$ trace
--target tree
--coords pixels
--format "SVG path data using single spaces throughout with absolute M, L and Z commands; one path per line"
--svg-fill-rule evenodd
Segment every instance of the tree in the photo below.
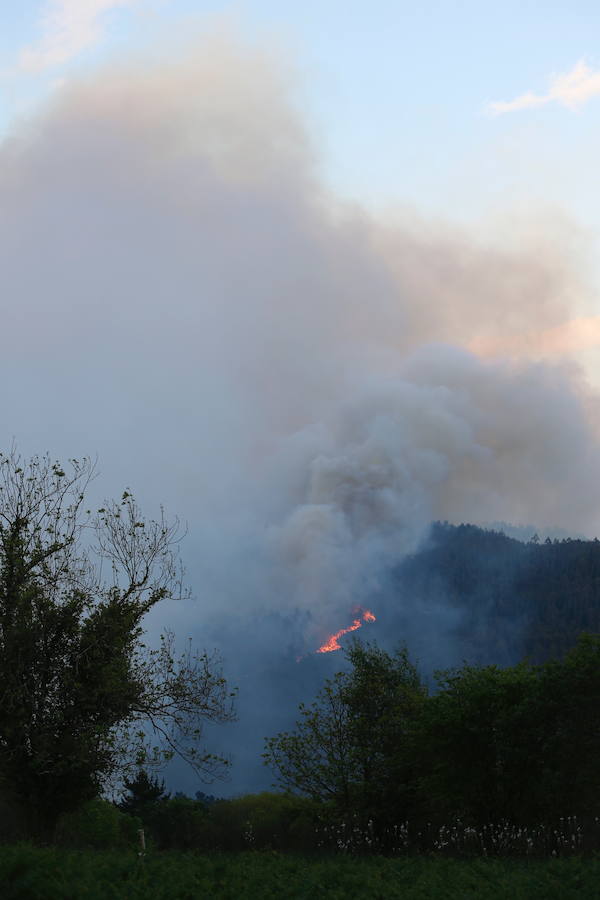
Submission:
M 219 775 L 227 761 L 200 748 L 202 727 L 205 721 L 224 722 L 233 719 L 233 696 L 223 677 L 218 656 L 188 650 L 177 657 L 173 633 L 163 633 L 159 649 L 149 650 L 142 641 L 144 616 L 162 599 L 184 595 L 177 549 L 180 533 L 178 522 L 169 523 L 162 512 L 158 521 L 144 521 L 131 493 L 125 490 L 120 501 L 107 503 L 94 514 L 84 508 L 85 495 L 95 471 L 90 460 L 71 460 L 68 470 L 46 456 L 23 462 L 16 452 L 0 456 L 0 791 L 27 809 L 32 829 L 48 835 L 60 813 L 74 808 L 106 787 L 110 779 L 145 763 L 157 763 L 177 752 L 204 777 Z
M 358 804 L 365 818 L 377 820 L 380 825 L 397 824 L 400 818 L 415 815 L 415 796 L 412 759 L 410 752 L 413 732 L 426 703 L 427 693 L 416 667 L 410 660 L 406 648 L 401 648 L 392 655 L 373 645 L 366 647 L 356 640 L 348 650 L 348 658 L 353 668 L 342 691 L 343 699 L 350 711 L 350 739 L 359 776 Z
M 164 780 L 159 782 L 158 778 L 148 773 L 145 769 L 141 768 L 134 777 L 124 779 L 125 790 L 118 805 L 121 810 L 131 815 L 138 816 L 144 821 L 148 814 L 156 805 L 169 799 L 170 795 L 165 790 Z
M 438 674 L 440 691 L 429 699 L 414 736 L 414 751 L 421 773 L 419 781 L 421 795 L 429 805 L 429 815 L 446 821 L 456 815 L 474 825 L 505 819 L 520 824 L 550 821 L 573 814 L 594 818 L 600 801 L 598 762 L 600 751 L 600 635 L 585 635 L 563 660 L 552 660 L 536 667 L 526 662 L 508 668 L 468 666 Z
M 532 782 L 538 762 L 530 720 L 522 713 L 534 687 L 535 672 L 527 663 L 510 668 L 466 666 L 437 674 L 439 691 L 428 700 L 413 741 L 416 769 L 420 770 L 419 791 L 430 819 L 444 823 L 458 817 L 471 824 L 481 824 L 503 820 L 518 821 L 523 809 L 523 799 Z M 528 825 L 533 821 L 525 816 Z
M 551 660 L 539 667 L 533 696 L 523 713 L 537 737 L 536 804 L 540 815 L 546 818 L 564 816 L 564 810 L 594 819 L 600 806 L 600 777 L 598 763 L 600 756 L 600 634 L 584 633 L 562 660 Z
M 264 761 L 276 772 L 280 786 L 323 802 L 329 801 L 336 811 L 343 815 L 357 814 L 364 819 L 375 818 L 380 824 L 391 817 L 405 814 L 410 787 L 404 752 L 410 730 L 425 700 L 425 692 L 415 668 L 409 660 L 406 650 L 402 649 L 393 656 L 373 646 L 364 646 L 356 640 L 345 654 L 352 668 L 327 680 L 312 706 L 300 705 L 301 716 L 293 732 L 283 732 L 267 740 Z

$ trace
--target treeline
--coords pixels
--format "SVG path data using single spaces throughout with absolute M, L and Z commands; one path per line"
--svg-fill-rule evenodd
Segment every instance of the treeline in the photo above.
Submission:
M 97 799 L 62 819 L 56 832 L 56 842 L 65 846 L 87 849 L 132 848 L 139 847 L 139 829 L 143 828 L 147 852 L 169 850 L 193 850 L 234 852 L 251 849 L 311 851 L 319 847 L 319 810 L 310 800 L 281 793 L 266 792 L 229 799 L 220 798 L 208 804 L 200 792 L 193 798 L 178 794 L 172 795 L 164 791 L 160 781 L 143 770 L 122 800 L 116 803 L 105 799 Z M 138 787 L 146 778 L 156 790 L 155 797 Z
M 352 822 L 363 836 L 369 828 L 380 845 L 397 841 L 397 827 L 407 821 L 419 830 L 454 822 L 476 830 L 493 823 L 508 822 L 517 827 L 564 822 L 570 816 L 592 828 L 600 811 L 600 635 L 584 635 L 565 658 L 535 665 L 526 661 L 508 668 L 469 666 L 437 674 L 437 690 L 429 694 L 404 649 L 391 656 L 377 647 L 354 643 L 346 653 L 352 668 L 328 681 L 313 704 L 302 707 L 295 730 L 269 739 L 264 757 L 279 778 L 280 786 L 319 802 L 335 822 Z
M 146 771 L 178 754 L 203 778 L 221 774 L 228 762 L 202 746 L 203 725 L 233 720 L 235 691 L 227 685 L 218 657 L 189 648 L 178 654 L 173 634 L 166 632 L 155 650 L 143 643 L 145 616 L 161 600 L 182 596 L 177 522 L 144 519 L 129 491 L 94 512 L 86 509 L 85 492 L 95 470 L 88 460 L 71 460 L 67 469 L 46 457 L 23 461 L 16 452 L 0 456 L 0 834 L 1 838 L 130 847 L 141 826 L 156 847 L 235 849 L 246 847 L 406 850 L 455 848 L 478 841 L 480 853 L 535 840 L 545 852 L 584 850 L 600 811 L 600 634 L 586 634 L 572 647 L 581 628 L 599 632 L 600 543 L 580 541 L 522 543 L 468 526 L 437 525 L 428 545 L 394 572 L 396 594 L 402 599 L 411 585 L 421 597 L 439 594 L 462 612 L 457 620 L 484 662 L 499 661 L 500 641 L 531 660 L 503 667 L 472 664 L 438 674 L 436 689 L 430 689 L 404 648 L 393 654 L 355 642 L 347 651 L 347 669 L 326 682 L 311 705 L 303 706 L 295 729 L 268 739 L 264 756 L 284 792 L 221 800 L 171 796 Z M 125 786 L 117 804 L 103 799 L 115 783 Z M 394 634 L 395 620 L 385 612 L 386 629 Z
M 400 621 L 407 598 L 420 598 L 423 603 L 440 601 L 444 608 L 457 611 L 458 623 L 453 633 L 462 657 L 474 662 L 510 665 L 525 657 L 537 663 L 564 655 L 575 644 L 580 632 L 600 632 L 600 540 L 567 539 L 542 540 L 534 533 L 526 543 L 500 532 L 487 530 L 471 525 L 454 525 L 438 522 L 433 525 L 427 542 L 420 550 L 395 568 L 387 594 L 386 613 L 388 619 L 397 617 L 399 629 L 405 624 Z
M 295 729 L 266 740 L 265 758 L 284 792 L 252 795 L 226 800 L 198 793 L 195 798 L 168 794 L 163 783 L 143 770 L 127 781 L 119 803 L 97 800 L 60 821 L 57 840 L 80 846 L 131 846 L 142 826 L 151 847 L 162 849 L 234 850 L 255 849 L 402 853 L 413 852 L 490 855 L 567 855 L 599 850 L 600 777 L 600 635 L 584 635 L 564 658 L 537 665 L 526 662 L 508 668 L 467 666 L 439 673 L 437 691 L 429 693 L 405 649 L 391 655 L 374 646 L 355 641 L 345 652 L 351 667 L 327 681 L 313 703 L 302 707 Z
M 60 817 L 52 840 L 61 845 L 84 848 L 132 848 L 138 844 L 138 829 L 143 828 L 149 849 L 214 850 L 271 849 L 283 851 L 418 852 L 489 855 L 566 855 L 599 849 L 600 774 L 600 635 L 585 634 L 562 659 L 505 667 L 468 665 L 438 673 L 436 690 L 428 690 L 404 648 L 393 654 L 355 640 L 345 652 L 349 668 L 326 681 L 313 703 L 301 707 L 296 728 L 267 739 L 264 757 L 283 791 L 222 800 L 199 792 L 195 798 L 168 794 L 164 784 L 142 767 L 125 781 L 118 802 L 97 798 Z M 3 840 L 28 838 L 27 823 L 5 807 L 1 814 Z

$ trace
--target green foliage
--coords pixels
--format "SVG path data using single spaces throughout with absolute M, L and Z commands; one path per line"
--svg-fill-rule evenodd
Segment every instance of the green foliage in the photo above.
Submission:
M 513 821 L 518 812 L 532 772 L 538 763 L 525 733 L 530 728 L 519 712 L 534 688 L 535 676 L 530 666 L 522 665 L 510 669 L 465 667 L 457 671 L 439 674 L 440 691 L 429 700 L 414 740 L 415 763 L 423 774 L 420 789 L 421 797 L 426 798 L 427 814 L 443 821 L 456 815 L 478 822 L 489 822 L 504 818 Z
M 354 644 L 347 654 L 353 668 L 327 682 L 311 707 L 303 707 L 295 731 L 268 739 L 265 760 L 277 773 L 282 785 L 321 803 L 321 818 L 334 828 L 342 822 L 381 847 L 384 833 L 392 846 L 396 840 L 394 829 L 408 819 L 418 827 L 458 820 L 476 827 L 495 821 L 531 826 L 556 821 L 562 816 L 577 815 L 586 823 L 594 819 L 600 809 L 600 779 L 597 772 L 600 755 L 600 635 L 584 635 L 566 658 L 535 666 L 526 662 L 507 668 L 466 666 L 438 674 L 439 691 L 428 698 L 404 650 L 392 657 L 375 648 Z
M 176 849 L 183 850 L 197 850 L 211 845 L 208 837 L 210 831 L 207 827 L 208 814 L 205 806 L 199 802 L 186 797 L 180 796 L 161 800 L 147 815 L 145 821 L 155 845 L 162 850 Z
M 563 660 L 552 660 L 538 668 L 535 690 L 528 705 L 522 709 L 522 719 L 529 724 L 530 746 L 535 748 L 537 765 L 534 775 L 534 782 L 537 786 L 538 809 L 541 815 L 555 815 L 558 809 L 566 809 L 588 818 L 597 816 L 600 809 L 600 776 L 598 766 L 600 755 L 600 635 L 584 634 Z
M 585 635 L 563 661 L 554 660 L 536 667 L 526 663 L 506 669 L 468 666 L 439 675 L 440 691 L 428 701 L 413 739 L 412 749 L 420 774 L 419 791 L 428 815 L 443 819 L 457 815 L 476 824 L 504 819 L 514 822 L 548 821 L 565 813 L 594 817 L 600 807 L 600 779 L 597 772 L 600 749 L 600 636 Z
M 340 672 L 327 681 L 312 705 L 299 707 L 301 715 L 294 732 L 280 734 L 267 740 L 264 761 L 275 771 L 282 786 L 308 796 L 317 801 L 331 804 L 338 815 L 358 814 L 365 820 L 376 814 L 381 819 L 388 811 L 403 818 L 411 789 L 404 746 L 425 701 L 425 692 L 415 668 L 409 660 L 405 649 L 392 656 L 373 646 L 365 647 L 356 640 L 346 654 L 353 668 L 348 672 Z
M 262 792 L 228 800 L 220 800 L 210 807 L 206 821 L 204 846 L 211 846 L 226 850 L 256 849 L 291 850 L 303 851 L 314 849 L 317 844 L 316 826 L 322 811 L 319 805 L 306 798 L 285 794 Z
M 188 853 L 149 854 L 142 863 L 133 853 L 72 852 L 17 846 L 0 848 L 0 880 L 3 900 L 102 900 L 126 897 L 130 900 L 165 900 L 208 897 L 218 900 L 311 900 L 316 897 L 331 900 L 447 900 L 504 900 L 508 897 L 551 900 L 597 900 L 600 877 L 600 860 L 562 859 L 522 863 L 503 860 L 462 860 L 419 857 L 392 859 L 380 857 L 356 858 L 312 858 L 274 853 L 213 854 L 204 856 Z
M 202 850 L 291 849 L 298 851 L 315 849 L 317 844 L 317 824 L 321 809 L 309 800 L 288 795 L 265 792 L 226 800 L 218 800 L 208 806 L 203 803 L 181 795 L 173 797 L 157 796 L 142 803 L 130 804 L 125 808 L 134 809 L 152 846 L 158 849 Z
M 97 796 L 110 779 L 129 765 L 152 759 L 157 762 L 178 752 L 201 773 L 217 774 L 226 762 L 198 747 L 204 721 L 226 721 L 232 718 L 231 697 L 216 658 L 188 651 L 177 658 L 172 634 L 164 634 L 159 650 L 148 650 L 142 642 L 144 616 L 160 600 L 181 593 L 180 569 L 175 551 L 178 535 L 178 522 L 144 521 L 130 492 L 124 492 L 120 501 L 105 504 L 95 515 L 84 511 L 85 493 L 94 472 L 89 460 L 72 460 L 67 468 L 44 457 L 22 462 L 16 453 L 0 456 L 0 682 L 3 688 L 0 709 L 0 789 L 6 800 L 22 810 L 32 834 L 49 839 L 58 816 Z M 156 736 L 156 747 L 148 747 L 147 734 Z
M 163 779 L 160 783 L 157 777 L 150 775 L 145 769 L 140 769 L 134 777 L 124 779 L 125 790 L 118 805 L 119 809 L 131 815 L 138 816 L 143 819 L 156 807 L 169 799 L 169 795 L 165 792 L 165 784 Z
M 427 695 L 416 668 L 409 659 L 407 649 L 401 648 L 393 656 L 372 645 L 365 647 L 358 641 L 354 641 L 346 653 L 353 668 L 342 689 L 343 700 L 349 711 L 349 739 L 357 765 L 358 780 L 353 789 L 354 800 L 350 809 L 365 820 L 376 817 L 381 822 L 397 822 L 399 814 L 412 815 L 414 811 L 413 774 L 407 751 L 412 733 L 425 705 Z
M 65 814 L 57 823 L 55 838 L 57 844 L 72 848 L 106 850 L 104 849 L 134 848 L 138 840 L 137 832 L 141 824 L 141 820 L 122 812 L 107 800 L 97 798 L 86 803 L 77 811 Z

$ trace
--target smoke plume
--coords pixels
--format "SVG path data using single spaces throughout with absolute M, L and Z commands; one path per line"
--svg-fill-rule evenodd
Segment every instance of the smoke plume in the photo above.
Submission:
M 65 84 L 36 116 L 16 129 L 0 148 L 0 266 L 3 284 L 2 365 L 4 444 L 16 438 L 22 453 L 45 451 L 61 457 L 98 453 L 105 495 L 129 485 L 150 513 L 160 502 L 189 522 L 184 554 L 196 603 L 157 609 L 151 627 L 169 622 L 181 633 L 220 643 L 236 677 L 269 680 L 273 672 L 256 662 L 273 643 L 304 654 L 349 622 L 350 610 L 380 589 L 387 567 L 418 546 L 431 520 L 538 522 L 593 533 L 598 527 L 597 442 L 575 368 L 538 359 L 532 346 L 506 359 L 475 354 L 467 347 L 513 345 L 515 336 L 556 328 L 572 315 L 585 291 L 567 229 L 535 227 L 518 236 L 476 237 L 447 225 L 418 222 L 400 213 L 393 223 L 332 195 L 318 179 L 318 156 L 285 79 L 269 54 L 219 34 L 163 60 L 116 64 Z

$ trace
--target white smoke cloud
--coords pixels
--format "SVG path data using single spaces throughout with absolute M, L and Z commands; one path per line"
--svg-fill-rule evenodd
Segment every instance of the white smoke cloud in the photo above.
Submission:
M 484 361 L 463 348 L 479 339 L 503 341 L 540 326 L 551 328 L 564 321 L 582 288 L 575 265 L 551 232 L 536 231 L 513 247 L 505 239 L 485 242 L 445 226 L 380 221 L 330 195 L 318 181 L 314 147 L 267 52 L 244 49 L 221 33 L 161 63 L 114 66 L 65 87 L 41 114 L 0 149 L 0 264 L 3 275 L 3 327 L 0 335 L 5 445 L 14 435 L 25 452 L 46 450 L 62 456 L 98 452 L 107 485 L 130 483 L 147 504 L 163 502 L 189 522 L 186 556 L 199 604 L 192 616 L 299 607 L 309 611 L 315 636 L 374 584 L 386 565 L 414 547 L 430 519 L 532 521 L 591 531 L 598 525 L 597 449 L 576 381 L 566 370 L 539 363 Z

